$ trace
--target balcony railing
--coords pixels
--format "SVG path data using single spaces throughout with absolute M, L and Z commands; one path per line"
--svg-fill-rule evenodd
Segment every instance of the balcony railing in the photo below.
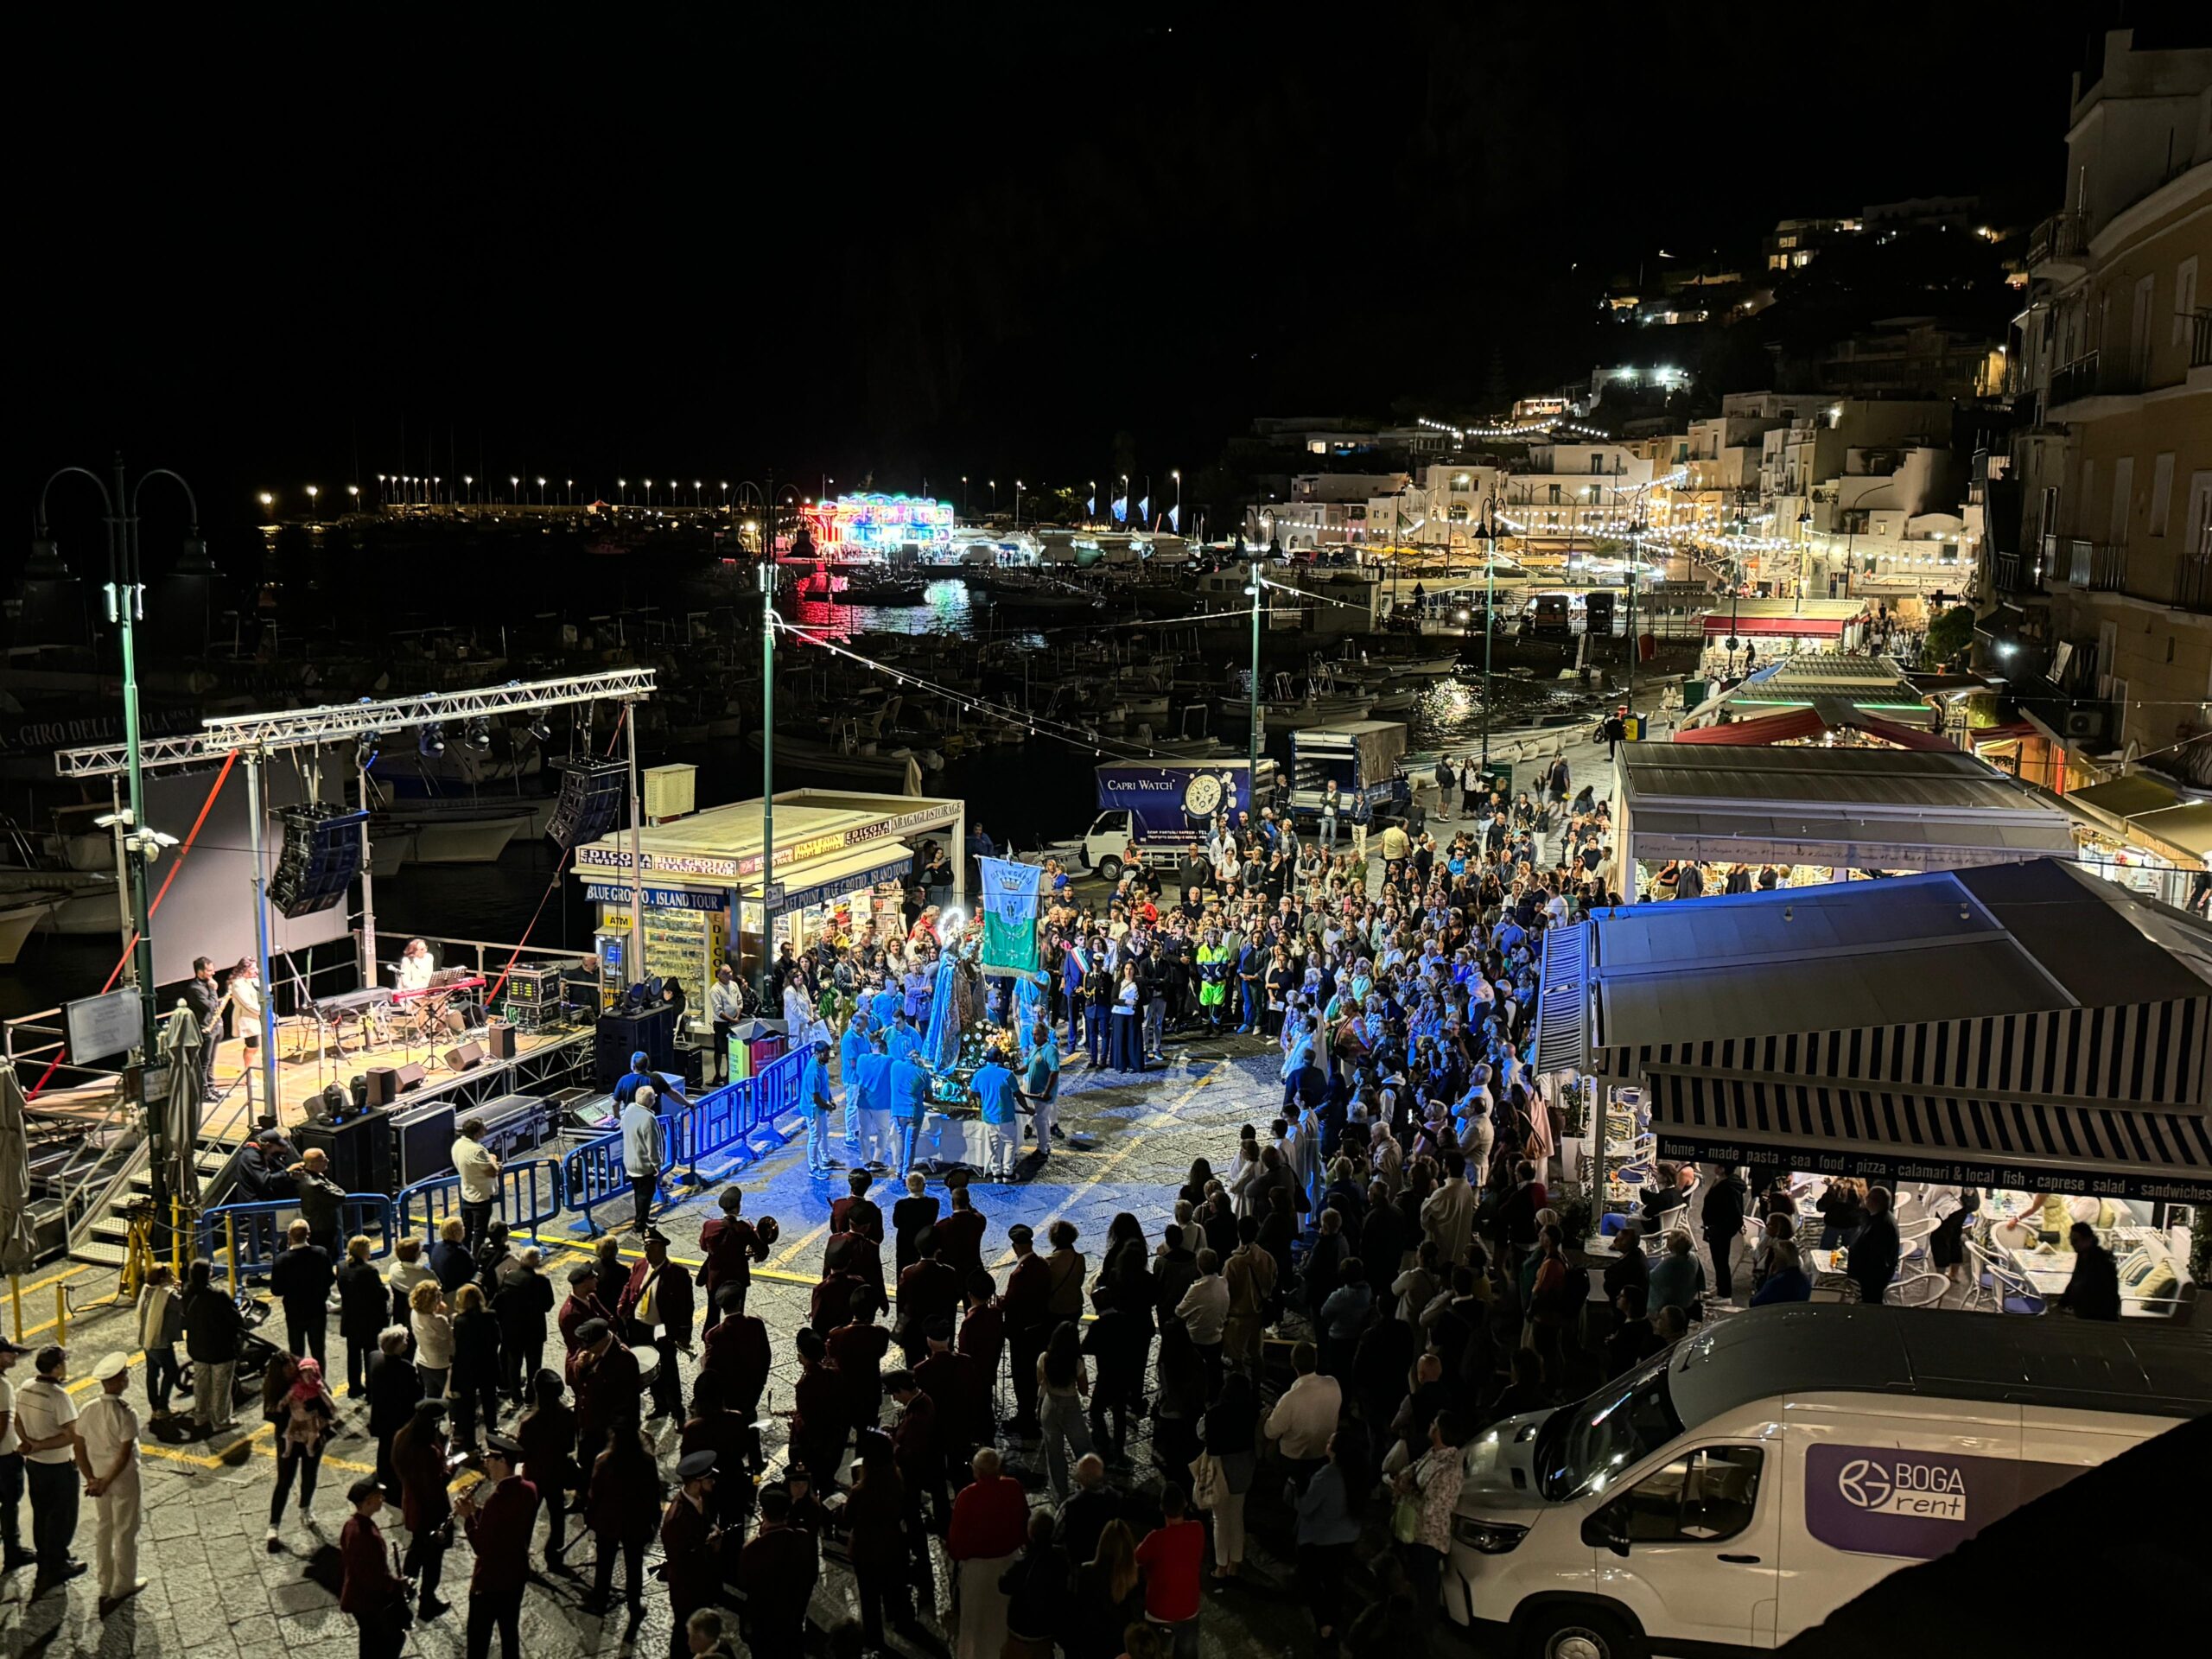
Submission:
M 2069 583 L 2074 587 L 2099 591 L 2124 591 L 2126 586 L 2127 553 L 2126 544 L 2101 543 L 2082 539 L 2065 538 L 2061 544 L 2065 554 Z
M 2045 563 L 2042 557 L 2034 554 L 2003 552 L 1993 555 L 1992 575 L 1996 592 L 2012 594 L 2041 594 Z
M 2173 602 L 2178 607 L 2201 612 L 2212 611 L 2212 557 L 2199 554 L 2184 556 L 2177 564 L 2175 571 Z
M 2192 313 L 2190 318 L 2190 367 L 2194 368 L 2212 366 L 2212 308 L 2200 308 Z
M 2037 226 L 2030 238 L 2028 264 L 2030 270 L 2053 260 L 2077 259 L 2082 256 L 2087 243 L 2080 214 L 2072 213 L 2057 213 Z
M 2092 351 L 2052 372 L 2048 404 L 2056 406 L 2094 395 L 2099 391 L 2100 352 Z

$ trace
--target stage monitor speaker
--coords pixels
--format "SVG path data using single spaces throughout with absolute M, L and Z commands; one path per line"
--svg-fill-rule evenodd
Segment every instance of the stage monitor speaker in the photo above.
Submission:
M 309 1120 L 293 1128 L 291 1139 L 302 1153 L 320 1147 L 329 1158 L 331 1178 L 347 1192 L 391 1193 L 397 1189 L 392 1180 L 392 1148 L 390 1118 L 378 1111 L 334 1125 Z
M 372 1067 L 365 1075 L 365 1103 L 372 1108 L 390 1107 L 397 1097 L 399 1091 L 398 1074 L 395 1068 L 385 1066 Z
M 283 808 L 279 815 L 285 827 L 279 863 L 268 889 L 270 905 L 286 918 L 296 918 L 325 910 L 343 900 L 360 868 L 363 827 L 369 814 L 322 802 Z
M 455 1135 L 456 1111 L 449 1102 L 432 1102 L 392 1116 L 388 1121 L 401 1183 L 406 1186 L 437 1176 L 453 1173 L 451 1147 Z
M 398 1094 L 403 1096 L 422 1086 L 426 1078 L 427 1068 L 424 1064 L 410 1062 L 397 1069 L 396 1082 Z
M 566 850 L 599 839 L 617 827 L 627 803 L 627 765 L 586 762 L 563 767 L 559 798 L 548 831 L 551 840 Z
M 446 1051 L 443 1056 L 444 1063 L 451 1071 L 463 1072 L 474 1069 L 485 1061 L 485 1049 L 476 1042 L 470 1041 Z
M 486 1036 L 490 1057 L 493 1061 L 512 1061 L 517 1058 L 516 1030 L 513 1025 L 495 1021 L 487 1025 Z
M 678 1070 L 675 1041 L 675 1010 L 673 1005 L 664 1004 L 637 1012 L 604 1014 L 599 1019 L 594 1037 L 595 1079 L 600 1088 L 610 1089 L 630 1070 L 630 1055 L 642 1050 L 647 1056 L 647 1069 L 657 1071 Z

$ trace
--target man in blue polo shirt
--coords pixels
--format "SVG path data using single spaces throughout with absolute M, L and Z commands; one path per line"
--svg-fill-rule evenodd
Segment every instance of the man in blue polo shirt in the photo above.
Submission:
M 914 1047 L 910 1044 L 906 1052 L 892 1057 L 887 1078 L 888 1103 L 896 1129 L 899 1151 L 897 1172 L 902 1180 L 914 1167 L 917 1135 L 927 1109 L 930 1086 L 928 1076 L 912 1057 Z M 904 1021 L 894 1032 L 893 1038 L 906 1031 Z
M 902 1007 L 887 1034 L 886 1052 L 894 1062 L 909 1058 L 918 1052 L 921 1046 L 921 1039 L 913 1021 Z
M 859 1120 L 860 1154 L 872 1167 L 888 1167 L 893 1154 L 890 1110 L 892 1097 L 891 1075 L 893 1065 L 880 1032 L 871 1039 L 867 1050 L 855 1061 L 849 1077 L 847 1095 L 848 1121 Z
M 660 1079 L 650 1070 L 649 1057 L 644 1051 L 637 1051 L 630 1058 L 630 1071 L 618 1083 L 613 1090 L 613 1102 L 617 1110 L 630 1104 L 640 1086 L 659 1090 Z
M 985 1173 L 989 1179 L 1001 1180 L 1011 1179 L 1019 1147 L 1019 1091 L 1013 1072 L 1004 1065 L 1002 1053 L 995 1046 L 988 1052 L 985 1064 L 976 1070 L 970 1081 L 979 1103 L 985 1141 Z
M 811 1174 L 823 1176 L 833 1166 L 830 1154 L 830 1114 L 837 1108 L 829 1074 L 830 1045 L 826 1038 L 815 1039 L 801 1076 L 799 1109 L 805 1115 L 808 1163 Z
M 1033 1128 L 1039 1157 L 1049 1156 L 1051 1138 L 1058 1132 L 1054 1119 L 1060 1059 L 1054 1033 L 1049 1024 L 1040 1021 L 1033 1027 L 1033 1046 L 1027 1062 L 1021 1093 L 1032 1104 Z
M 871 1017 L 866 1012 L 855 1012 L 839 1043 L 839 1079 L 846 1092 L 847 1109 L 843 1121 L 843 1136 L 848 1166 L 857 1168 L 862 1162 L 861 1139 L 861 1132 L 855 1091 L 858 1074 L 863 1058 L 870 1051 Z

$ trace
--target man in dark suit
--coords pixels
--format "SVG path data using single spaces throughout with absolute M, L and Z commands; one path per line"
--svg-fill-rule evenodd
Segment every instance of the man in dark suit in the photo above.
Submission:
M 715 1453 L 709 1448 L 688 1454 L 678 1465 L 677 1474 L 682 1484 L 664 1514 L 660 1535 L 671 1606 L 672 1659 L 684 1659 L 690 1653 L 685 1626 L 692 1613 L 716 1601 L 724 1576 L 720 1550 L 721 1535 L 712 1518 L 712 1494 L 715 1480 Z
M 462 1495 L 456 1504 L 475 1556 L 467 1630 L 467 1659 L 487 1659 L 494 1627 L 499 1635 L 502 1659 L 521 1659 L 518 1622 L 524 1591 L 530 1574 L 529 1551 L 539 1499 L 536 1487 L 518 1472 L 521 1449 L 512 1440 L 487 1434 L 484 1454 L 485 1480 Z
M 327 1155 L 321 1147 L 307 1150 L 301 1160 L 287 1171 L 295 1183 L 296 1199 L 311 1238 L 333 1258 L 340 1252 L 340 1206 L 346 1192 L 329 1175 Z
M 1008 1229 L 1008 1238 L 1016 1259 L 1007 1276 L 1001 1303 L 1012 1370 L 1015 1413 L 1011 1427 L 1015 1433 L 1032 1438 L 1039 1434 L 1037 1363 L 1052 1327 L 1049 1302 L 1051 1293 L 1050 1274 L 1043 1258 L 1033 1250 L 1032 1228 L 1019 1222 Z
M 370 1364 L 367 1386 L 369 1409 L 367 1430 L 377 1444 L 376 1478 L 388 1493 L 397 1497 L 400 1482 L 392 1462 L 394 1436 L 407 1425 L 423 1394 L 421 1376 L 407 1351 L 409 1335 L 403 1327 L 389 1327 L 378 1336 L 378 1351 Z
M 926 1178 L 916 1173 L 906 1177 L 907 1195 L 898 1199 L 892 1209 L 891 1223 L 895 1240 L 894 1266 L 900 1274 L 921 1255 L 918 1243 L 921 1235 L 937 1224 L 942 1209 L 938 1199 L 926 1192 Z
M 222 1035 L 218 1013 L 223 998 L 217 985 L 211 960 L 204 956 L 194 958 L 192 977 L 186 982 L 181 994 L 201 1032 L 200 1063 L 203 1097 L 212 1099 L 214 1094 L 213 1080 L 217 1048 Z
M 324 1363 L 327 1319 L 327 1299 L 336 1280 L 329 1253 L 309 1239 L 308 1224 L 302 1220 L 292 1223 L 287 1231 L 287 1248 L 277 1255 L 270 1268 L 270 1289 L 283 1307 L 287 1329 L 287 1346 L 296 1357 L 314 1358 L 320 1366 Z
M 580 1345 L 572 1360 L 572 1379 L 575 1391 L 579 1446 L 591 1458 L 605 1447 L 608 1433 L 620 1423 L 634 1427 L 638 1421 L 639 1396 L 643 1387 L 641 1370 L 633 1353 L 615 1338 L 612 1328 L 602 1319 L 587 1320 L 577 1331 Z
M 981 1246 L 987 1224 L 986 1216 L 973 1208 L 969 1190 L 963 1185 L 952 1188 L 951 1212 L 936 1224 L 935 1231 L 944 1262 L 958 1276 L 958 1281 L 964 1284 L 967 1274 L 981 1267 Z
M 772 1367 L 772 1352 L 765 1324 L 759 1317 L 743 1312 L 743 1293 L 732 1283 L 721 1287 L 721 1317 L 702 1339 L 702 1371 L 720 1380 L 725 1408 L 741 1414 L 748 1425 L 753 1425 Z M 757 1427 L 750 1432 L 751 1462 L 756 1469 L 760 1462 Z
M 1098 1538 L 1108 1522 L 1122 1516 L 1122 1498 L 1107 1480 L 1104 1462 L 1095 1453 L 1087 1453 L 1077 1461 L 1073 1471 L 1076 1488 L 1062 1503 L 1056 1522 L 1055 1538 L 1070 1560 L 1088 1561 L 1096 1557 Z
M 738 1560 L 737 1583 L 747 1597 L 744 1632 L 748 1649 L 763 1659 L 797 1659 L 804 1652 L 807 1610 L 820 1570 L 819 1546 L 813 1532 L 792 1521 L 790 1493 L 780 1486 L 764 1489 L 760 1498 L 760 1527 L 755 1537 L 743 1548 Z
M 557 1323 L 571 1365 L 582 1344 L 580 1335 L 582 1325 L 594 1319 L 613 1325 L 614 1311 L 600 1297 L 599 1275 L 596 1267 L 586 1264 L 571 1268 L 567 1278 L 570 1289 L 557 1314 Z
M 659 1358 L 652 1382 L 653 1420 L 668 1414 L 682 1418 L 683 1403 L 677 1362 L 677 1349 L 690 1347 L 694 1322 L 693 1284 L 690 1276 L 670 1261 L 667 1238 L 656 1230 L 645 1234 L 645 1258 L 633 1266 L 618 1302 L 618 1313 L 625 1324 L 626 1338 L 633 1347 L 651 1345 Z
M 1859 1288 L 1862 1303 L 1882 1303 L 1899 1264 L 1902 1244 L 1893 1214 L 1894 1196 L 1889 1188 L 1870 1185 L 1866 1197 L 1867 1218 L 1857 1240 L 1849 1246 L 1847 1272 Z

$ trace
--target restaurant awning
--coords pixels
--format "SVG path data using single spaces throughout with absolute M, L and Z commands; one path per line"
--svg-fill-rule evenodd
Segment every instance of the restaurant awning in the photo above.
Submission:
M 1843 618 L 1795 615 L 1759 616 L 1745 614 L 1732 618 L 1725 610 L 1706 613 L 1704 631 L 1707 637 L 1783 637 L 1813 639 L 1840 639 L 1850 619 Z
M 2133 772 L 2068 793 L 2060 798 L 2063 804 L 2113 836 L 2143 848 L 2183 868 L 2202 868 L 2212 857 L 2212 803 L 2184 799 L 2177 790 L 2158 779 Z
M 2212 1203 L 2212 1122 L 2198 1112 L 2031 1103 L 1974 1096 L 1878 1091 L 1688 1072 L 1651 1073 L 1652 1120 L 1660 1156 L 1738 1163 L 1766 1162 L 1878 1181 L 1936 1181 L 2013 1191 L 2100 1192 L 2170 1202 Z
M 1955 747 L 1939 734 L 1907 727 L 1834 698 L 1821 696 L 1808 707 L 1725 723 L 1677 731 L 1674 741 L 1751 747 L 1807 741 L 1834 730 L 1854 729 L 1897 747 L 1923 751 L 1951 750 Z

